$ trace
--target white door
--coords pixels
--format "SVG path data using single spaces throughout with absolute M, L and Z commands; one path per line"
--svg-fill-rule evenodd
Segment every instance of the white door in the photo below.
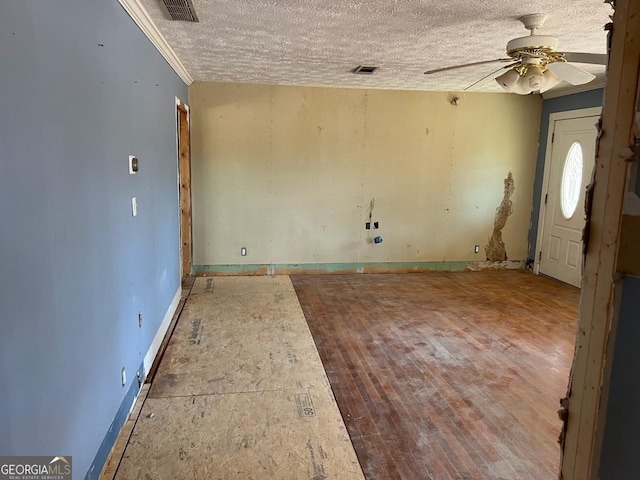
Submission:
M 585 199 L 586 187 L 591 181 L 595 160 L 596 126 L 599 116 L 584 116 L 579 118 L 555 119 L 551 130 L 551 154 L 547 156 L 545 169 L 547 177 L 546 192 L 543 191 L 543 204 L 541 210 L 542 235 L 539 244 L 539 272 L 580 288 L 582 276 L 582 238 L 585 221 Z

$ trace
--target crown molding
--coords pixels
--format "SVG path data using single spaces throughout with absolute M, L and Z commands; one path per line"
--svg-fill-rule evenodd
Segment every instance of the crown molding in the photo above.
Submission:
M 180 78 L 188 85 L 193 84 L 193 79 L 179 59 L 174 51 L 167 42 L 164 37 L 160 32 L 148 13 L 139 0 L 118 0 L 124 9 L 157 49 Z
M 600 89 L 605 87 L 606 83 L 606 78 L 598 78 L 593 81 L 583 85 L 569 86 L 564 87 L 560 88 L 555 88 L 549 91 L 542 94 L 543 99 L 549 99 L 594 90 Z

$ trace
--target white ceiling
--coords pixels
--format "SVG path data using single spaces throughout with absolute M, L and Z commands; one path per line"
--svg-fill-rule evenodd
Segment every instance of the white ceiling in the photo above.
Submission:
M 195 81 L 210 81 L 348 87 L 433 90 L 461 90 L 498 68 L 500 64 L 478 66 L 426 76 L 424 70 L 505 56 L 504 49 L 508 40 L 529 34 L 516 18 L 527 13 L 548 12 L 549 17 L 541 33 L 558 36 L 561 51 L 606 53 L 606 34 L 603 29 L 613 9 L 601 0 L 535 0 L 528 2 L 517 0 L 448 0 L 192 0 L 200 22 L 192 23 L 167 20 L 158 0 L 140 0 L 156 25 Z M 380 66 L 380 70 L 371 76 L 355 75 L 350 72 L 359 64 Z M 472 90 L 500 92 L 501 88 L 491 80 Z M 604 67 L 591 67 L 587 70 L 603 75 Z

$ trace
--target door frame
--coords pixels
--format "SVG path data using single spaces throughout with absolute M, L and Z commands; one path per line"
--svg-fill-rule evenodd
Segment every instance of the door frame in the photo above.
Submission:
M 540 207 L 539 210 L 535 251 L 534 258 L 534 273 L 539 276 L 542 248 L 542 241 L 547 205 L 545 201 L 545 197 L 548 191 L 551 166 L 551 156 L 554 142 L 552 140 L 555 132 L 556 122 L 562 120 L 575 119 L 594 116 L 600 116 L 602 112 L 602 106 L 552 113 L 549 116 L 549 122 L 545 155 L 542 187 L 539 202 Z
M 189 106 L 177 97 L 175 97 L 176 111 L 177 168 L 179 212 L 179 234 L 181 278 L 191 275 L 193 255 L 192 224 L 191 166 L 190 116 Z

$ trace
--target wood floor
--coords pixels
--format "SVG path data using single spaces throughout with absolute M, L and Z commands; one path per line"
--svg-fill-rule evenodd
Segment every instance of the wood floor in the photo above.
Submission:
M 470 479 L 549 480 L 558 478 L 560 422 L 556 414 L 560 398 L 564 396 L 573 353 L 579 296 L 578 290 L 545 278 L 519 272 L 475 272 L 390 275 L 300 275 L 291 277 L 361 465 L 368 480 Z

